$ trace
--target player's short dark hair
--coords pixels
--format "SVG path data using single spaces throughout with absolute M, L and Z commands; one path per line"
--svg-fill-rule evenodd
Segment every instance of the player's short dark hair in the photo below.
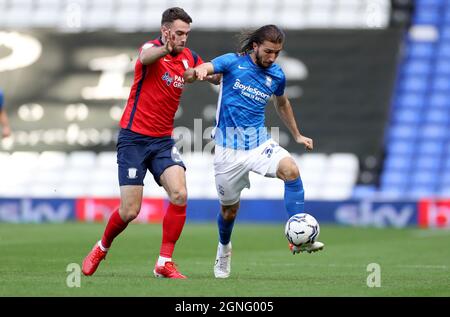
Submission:
M 280 44 L 284 43 L 285 39 L 285 34 L 278 26 L 274 25 L 265 25 L 254 31 L 248 32 L 243 32 L 240 36 L 240 47 L 238 52 L 246 54 L 253 50 L 253 42 L 259 45 L 263 43 L 264 41 L 268 41 L 274 43 Z
M 192 19 L 182 8 L 178 7 L 171 7 L 173 8 L 169 8 L 163 12 L 162 16 L 161 25 L 168 24 L 169 24 L 173 22 L 178 19 L 189 24 L 192 23 Z

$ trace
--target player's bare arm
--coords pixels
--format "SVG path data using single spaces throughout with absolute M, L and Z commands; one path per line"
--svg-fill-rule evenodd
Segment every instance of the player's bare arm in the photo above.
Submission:
M 172 30 L 168 29 L 162 34 L 165 34 L 165 45 L 156 47 L 151 44 L 147 44 L 143 46 L 142 50 L 139 57 L 140 60 L 143 65 L 148 65 L 153 63 L 159 59 L 171 53 L 175 46 L 175 34 L 170 31 Z
M 313 140 L 310 138 L 304 136 L 299 132 L 295 118 L 293 112 L 292 107 L 286 95 L 276 96 L 275 103 L 275 107 L 278 114 L 284 123 L 291 133 L 297 143 L 304 145 L 306 150 L 313 150 Z
M 185 82 L 190 83 L 194 82 L 196 80 L 201 80 L 199 81 L 207 80 L 211 82 L 211 80 L 213 80 L 217 81 L 217 84 L 220 83 L 221 74 L 214 74 L 214 68 L 212 64 L 213 63 L 208 62 L 200 65 L 194 68 L 190 68 L 186 70 L 184 74 L 184 78 Z

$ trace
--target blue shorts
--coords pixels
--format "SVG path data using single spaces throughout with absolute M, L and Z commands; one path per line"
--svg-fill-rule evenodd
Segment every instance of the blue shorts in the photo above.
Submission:
M 127 185 L 142 185 L 148 168 L 158 185 L 162 186 L 160 182 L 160 177 L 166 168 L 177 164 L 187 170 L 175 145 L 174 141 L 170 136 L 164 137 L 152 137 L 144 135 L 125 129 L 121 129 L 119 133 L 117 147 L 117 157 L 119 180 L 120 186 Z

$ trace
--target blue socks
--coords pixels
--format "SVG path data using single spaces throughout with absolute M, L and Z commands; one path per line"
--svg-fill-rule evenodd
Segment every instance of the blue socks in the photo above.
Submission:
M 289 218 L 295 214 L 304 212 L 304 192 L 302 180 L 299 176 L 298 178 L 290 181 L 285 181 L 285 191 L 284 198 L 286 210 L 288 214 Z
M 219 212 L 217 217 L 217 221 L 219 230 L 219 239 L 221 244 L 223 245 L 227 245 L 230 241 L 233 228 L 234 224 L 234 219 L 231 221 L 226 221 L 222 216 L 221 212 Z

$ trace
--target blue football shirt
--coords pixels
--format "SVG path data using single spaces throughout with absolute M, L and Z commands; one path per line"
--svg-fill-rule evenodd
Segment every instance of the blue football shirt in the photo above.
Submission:
M 272 95 L 280 96 L 284 94 L 285 84 L 285 76 L 281 68 L 276 63 L 267 68 L 261 67 L 254 63 L 249 55 L 241 55 L 234 53 L 230 53 L 217 57 L 211 61 L 215 73 L 222 73 L 223 77 L 220 90 L 217 109 L 216 122 L 216 127 L 213 133 L 216 143 L 225 147 L 247 150 L 252 149 L 267 141 L 269 137 L 265 124 L 265 108 Z

